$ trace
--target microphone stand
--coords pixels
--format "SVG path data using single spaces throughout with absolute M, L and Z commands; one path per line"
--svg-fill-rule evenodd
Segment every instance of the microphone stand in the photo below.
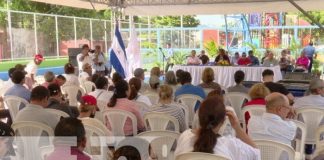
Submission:
M 164 68 L 165 70 L 164 66 L 165 67 L 164 65 L 166 56 L 165 55 L 161 47 L 159 49 L 162 55 L 163 58 L 162 61 L 163 68 L 162 66 L 163 72 L 163 76 L 165 72 Z

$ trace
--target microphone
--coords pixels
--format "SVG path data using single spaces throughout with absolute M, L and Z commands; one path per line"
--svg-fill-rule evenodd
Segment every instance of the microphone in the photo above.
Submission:
M 160 48 L 159 46 L 159 50 L 162 50 L 161 46 Z

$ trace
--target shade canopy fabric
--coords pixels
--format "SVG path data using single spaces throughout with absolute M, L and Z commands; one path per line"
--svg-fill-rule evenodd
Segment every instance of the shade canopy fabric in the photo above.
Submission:
M 287 12 L 298 11 L 288 0 L 32 0 L 34 1 L 67 6 L 81 8 L 93 9 L 90 1 L 94 4 L 96 10 L 106 9 L 109 7 L 123 7 L 126 15 L 147 15 L 151 16 L 174 15 L 188 15 L 211 14 L 227 14 L 246 13 L 269 12 Z M 315 11 L 324 10 L 324 0 L 293 0 L 306 11 Z

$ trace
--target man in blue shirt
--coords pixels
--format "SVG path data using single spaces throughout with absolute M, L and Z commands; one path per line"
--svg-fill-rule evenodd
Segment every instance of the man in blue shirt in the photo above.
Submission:
M 252 50 L 251 50 L 248 52 L 249 58 L 251 62 L 250 66 L 256 66 L 260 65 L 260 63 L 257 57 L 255 57 Z
M 23 85 L 25 81 L 25 74 L 27 73 L 21 70 L 17 70 L 12 73 L 12 78 L 11 78 L 14 84 L 15 85 L 8 89 L 4 95 L 5 96 L 16 96 L 25 99 L 27 101 L 31 100 L 30 99 L 31 92 L 25 87 Z M 19 109 L 21 109 L 26 106 L 20 106 Z
M 186 94 L 191 94 L 196 95 L 204 99 L 206 96 L 205 92 L 204 91 L 201 87 L 192 85 L 191 82 L 192 78 L 189 72 L 185 71 L 186 72 L 182 72 L 180 78 L 180 82 L 182 85 L 181 87 L 177 89 L 175 93 L 175 97 L 178 97 L 179 95 Z M 195 106 L 195 111 L 199 108 L 200 104 L 201 103 L 197 103 Z
M 313 56 L 316 60 L 317 54 L 315 52 L 315 47 L 313 47 L 313 42 L 311 41 L 308 46 L 306 46 L 303 50 L 303 52 L 305 52 L 307 57 L 309 58 L 310 62 L 309 69 L 308 67 L 308 72 L 311 73 L 313 61 Z M 315 54 L 315 58 L 314 56 Z

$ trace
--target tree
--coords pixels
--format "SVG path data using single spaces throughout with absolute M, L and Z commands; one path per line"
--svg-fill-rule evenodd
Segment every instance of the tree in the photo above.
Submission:
M 181 17 L 179 16 L 157 16 L 152 18 L 151 21 L 153 24 L 154 25 L 158 27 L 164 26 L 173 27 L 181 27 Z M 197 27 L 200 23 L 200 21 L 193 16 L 183 16 L 183 27 Z
M 307 13 L 311 16 L 312 16 L 314 20 L 318 22 L 322 25 L 324 25 L 324 11 L 311 11 Z M 324 39 L 324 35 L 322 31 L 320 30 L 322 29 L 312 29 L 312 37 L 316 40 L 322 40 Z M 307 21 L 313 25 L 315 25 L 309 18 L 304 15 L 305 14 L 300 13 L 299 16 Z

